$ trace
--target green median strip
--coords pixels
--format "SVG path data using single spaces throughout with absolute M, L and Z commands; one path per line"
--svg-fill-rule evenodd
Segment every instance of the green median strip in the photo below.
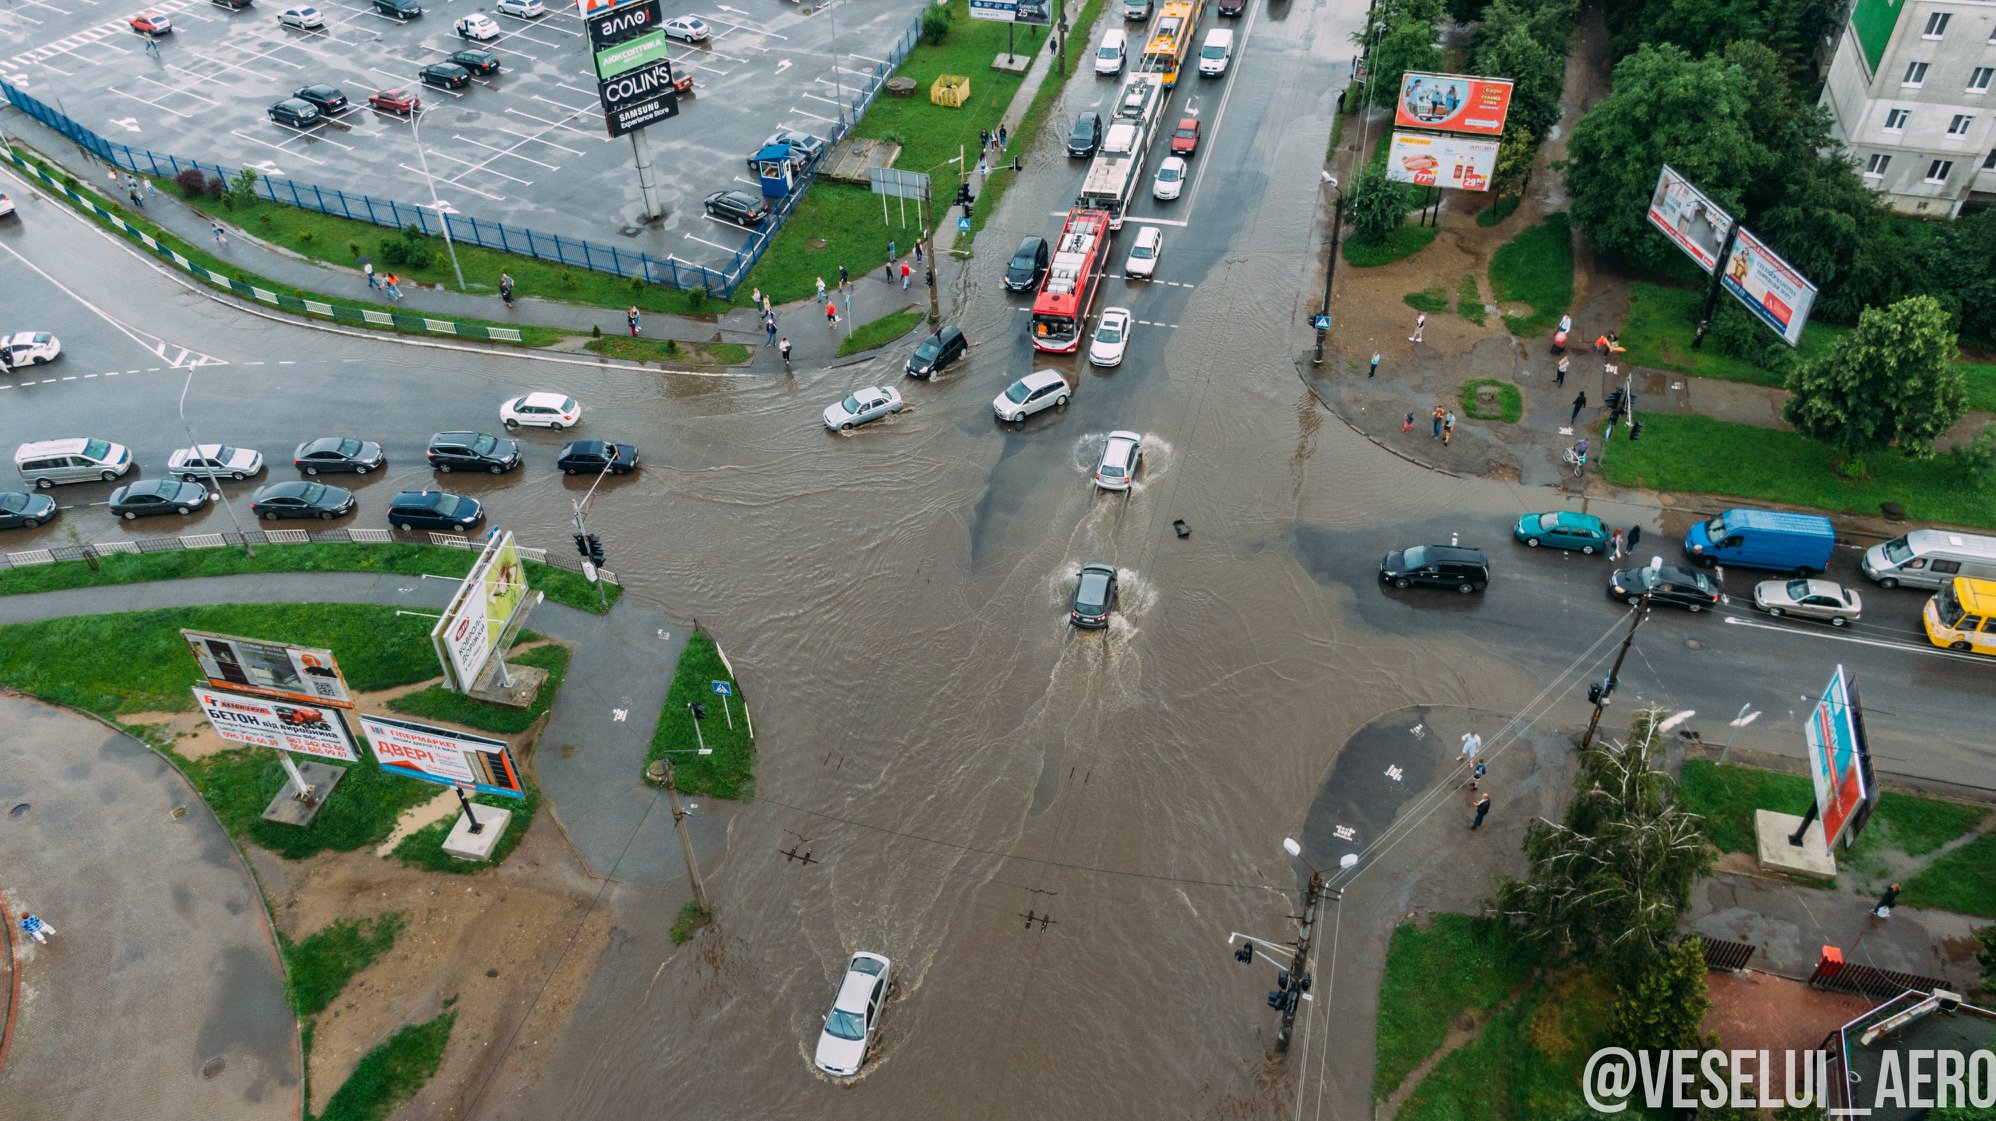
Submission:
M 584 345 L 586 350 L 623 361 L 655 362 L 682 365 L 742 365 L 750 360 L 752 350 L 745 344 L 726 342 L 685 342 L 669 339 L 609 335 L 592 339 Z
M 907 334 L 926 319 L 926 312 L 913 307 L 892 313 L 859 326 L 845 339 L 839 343 L 836 353 L 842 357 L 880 348 Z
M 455 996 L 445 1001 L 446 1011 L 430 1021 L 406 1026 L 366 1054 L 340 1089 L 333 1094 L 317 1121 L 384 1121 L 404 1102 L 413 1097 L 439 1069 L 457 1013 L 448 1007 L 456 1001 Z
M 674 767 L 676 786 L 688 793 L 727 798 L 748 798 L 752 793 L 755 750 L 742 690 L 727 667 L 710 635 L 695 629 L 682 651 L 646 755 L 646 766 L 660 759 L 669 759 Z M 724 698 L 713 693 L 712 682 L 730 682 L 733 695 Z M 696 702 L 704 707 L 706 718 L 697 723 L 688 706 Z M 710 753 L 699 754 L 702 746 Z
M 286 993 L 292 1008 L 301 1018 L 313 1016 L 331 1005 L 350 980 L 390 948 L 406 923 L 400 912 L 390 912 L 374 918 L 342 918 L 296 942 L 278 934 L 286 966 Z

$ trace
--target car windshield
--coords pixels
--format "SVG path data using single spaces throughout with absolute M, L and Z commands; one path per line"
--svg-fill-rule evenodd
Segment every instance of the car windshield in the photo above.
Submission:
M 1883 547 L 1883 552 L 1887 561 L 1894 565 L 1902 564 L 1914 555 L 1906 536 L 1902 536 L 1886 543 Z
M 1421 567 L 1427 563 L 1425 547 L 1417 546 L 1405 550 L 1403 554 L 1403 562 L 1406 567 L 1413 568 Z
M 1785 587 L 1786 595 L 1794 600 L 1800 601 L 1811 594 L 1809 581 L 1805 579 L 1796 579 L 1789 582 Z
M 108 458 L 110 445 L 108 441 L 97 439 L 91 439 L 86 444 L 83 453 L 86 458 L 97 460 L 102 460 Z
M 446 517 L 454 517 L 464 505 L 466 500 L 454 495 L 445 494 L 438 496 L 434 503 L 433 508 L 437 514 Z
M 473 453 L 481 455 L 491 455 L 498 446 L 496 438 L 488 434 L 480 434 L 471 444 L 471 449 Z
M 356 456 L 361 451 L 361 442 L 356 438 L 342 438 L 337 446 L 336 450 L 340 455 L 348 457 Z
M 864 1039 L 864 1021 L 861 1014 L 834 1008 L 825 1020 L 825 1033 L 836 1038 L 849 1041 L 860 1041 Z
M 914 355 L 919 359 L 932 359 L 940 352 L 940 344 L 936 338 L 932 337 L 919 345 Z
M 1131 255 L 1133 259 L 1149 259 L 1155 256 L 1155 248 L 1145 245 L 1138 245 L 1132 251 Z
M 1096 335 L 1097 341 L 1111 344 L 1120 342 L 1122 338 L 1122 331 L 1120 323 L 1104 322 L 1098 329 Z
M 0 511 L 11 513 L 18 513 L 26 508 L 29 496 L 25 493 L 9 492 L 0 495 Z
M 1179 128 L 1174 132 L 1174 136 L 1178 138 L 1190 138 L 1196 135 L 1196 130 L 1189 128 Z
M 223 446 L 216 450 L 212 458 L 217 462 L 226 464 L 235 458 L 241 453 L 235 447 Z
M 859 398 L 854 394 L 847 397 L 841 404 L 843 411 L 850 415 L 855 415 L 861 410 L 862 406 Z
M 1202 48 L 1201 58 L 1210 59 L 1224 58 L 1226 54 L 1225 48 L 1218 45 L 1209 44 Z
M 1027 398 L 1030 392 L 1030 387 L 1022 380 L 1011 385 L 1004 393 L 1005 398 L 1013 403 L 1023 403 Z
M 328 489 L 326 484 L 316 482 L 307 484 L 298 492 L 297 496 L 304 504 L 317 504 L 324 496 Z
M 1028 252 L 1021 252 L 1013 258 L 1011 265 L 1012 269 L 1026 270 L 1034 268 L 1036 263 L 1036 257 L 1034 253 Z
M 1720 515 L 1712 518 L 1704 524 L 1705 531 L 1710 539 L 1715 542 L 1723 540 L 1726 534 L 1726 528 L 1724 516 Z
M 1181 173 L 1178 168 L 1170 166 L 1165 166 L 1160 169 L 1158 176 L 1159 182 L 1175 182 L 1180 179 Z

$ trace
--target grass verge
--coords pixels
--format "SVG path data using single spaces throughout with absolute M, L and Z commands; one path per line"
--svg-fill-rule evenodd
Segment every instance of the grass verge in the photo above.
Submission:
M 1574 289 L 1571 235 L 1566 213 L 1548 213 L 1544 222 L 1513 237 L 1492 255 L 1489 270 L 1494 296 L 1500 303 L 1528 305 L 1532 310 L 1526 314 L 1505 316 L 1506 327 L 1515 336 L 1526 337 L 1549 332 L 1571 306 Z
M 1408 306 L 1420 312 L 1432 315 L 1441 313 L 1447 310 L 1449 298 L 1446 287 L 1439 285 L 1435 285 L 1421 291 L 1404 295 L 1403 300 Z
M 286 994 L 292 1008 L 301 1019 L 312 1016 L 329 1006 L 353 977 L 390 948 L 406 924 L 400 912 L 390 912 L 372 919 L 340 919 L 295 943 L 279 934 L 286 970 Z
M 1397 927 L 1392 934 L 1381 991 L 1395 996 L 1379 1003 L 1374 1092 L 1376 1101 L 1389 1097 L 1409 1073 L 1441 1045 L 1455 1016 L 1466 1009 L 1489 1009 L 1528 978 L 1539 964 L 1541 952 L 1530 944 L 1513 940 L 1500 924 L 1468 915 L 1436 914 L 1431 928 L 1423 931 L 1410 924 Z
M 749 798 L 753 787 L 754 739 L 749 735 L 744 693 L 726 666 L 712 638 L 703 631 L 695 629 L 680 657 L 645 758 L 646 766 L 671 752 L 677 786 L 684 792 L 726 798 Z M 713 681 L 730 681 L 734 694 L 725 700 L 731 714 L 717 712 L 723 699 L 712 692 Z M 696 701 L 705 707 L 708 717 L 697 727 L 688 706 Z M 695 750 L 702 741 L 711 753 L 703 756 Z
M 414 1096 L 439 1068 L 456 1017 L 454 996 L 445 1002 L 446 1010 L 430 1021 L 405 1026 L 364 1056 L 341 1088 L 333 1094 L 317 1121 L 385 1121 L 401 1104 Z
M 1974 916 L 1996 917 L 1996 833 L 1990 833 L 1939 857 L 1906 883 L 1904 898 L 1909 905 L 1932 907 Z
M 1996 364 L 1958 363 L 1957 367 L 1963 375 L 1968 391 L 1968 409 L 1973 412 L 1996 413 Z
M 1476 215 L 1476 224 L 1480 227 L 1495 227 L 1517 210 L 1522 196 L 1510 195 L 1499 198 Z
M 1433 226 L 1403 225 L 1393 230 L 1383 241 L 1375 243 L 1363 242 L 1355 238 L 1347 238 L 1340 249 L 1345 259 L 1352 267 L 1364 268 L 1382 266 L 1412 255 L 1430 244 L 1438 234 L 1438 228 Z
M 906 334 L 926 319 L 926 312 L 911 306 L 858 326 L 850 335 L 839 343 L 836 354 L 843 357 L 883 347 Z
M 697 931 L 711 922 L 712 912 L 703 908 L 696 902 L 688 901 L 681 906 L 677 913 L 669 931 L 672 942 L 676 945 L 682 945 L 691 939 Z
M 1479 327 L 1484 324 L 1486 317 L 1485 309 L 1478 283 L 1474 275 L 1465 275 L 1460 280 L 1457 291 L 1457 313 L 1465 320 Z
M 471 800 L 475 805 L 507 810 L 512 815 L 504 834 L 485 861 L 464 860 L 444 852 L 442 846 L 459 815 L 451 814 L 416 831 L 398 843 L 392 855 L 407 865 L 438 873 L 461 875 L 473 875 L 502 864 L 524 839 L 541 805 L 542 797 L 538 784 L 525 769 L 526 759 L 516 755 L 515 761 L 523 767 L 524 798 L 513 798 L 483 794 L 473 795 Z M 439 788 L 430 785 L 429 793 L 433 796 Z
M 1700 350 L 1691 349 L 1705 297 L 1702 289 L 1674 288 L 1647 282 L 1635 282 L 1630 285 L 1630 311 L 1620 333 L 1626 361 L 1641 366 L 1673 370 L 1695 375 L 1781 388 L 1785 375 L 1722 353 L 1710 345 Z M 1848 329 L 1814 320 L 1805 326 L 1797 357 L 1806 360 L 1824 352 Z M 1599 332 L 1592 324 L 1576 328 L 1588 337 L 1576 343 L 1585 347 Z
M 552 642 L 524 651 L 508 659 L 509 665 L 535 667 L 547 671 L 547 677 L 532 704 L 524 710 L 475 700 L 439 685 L 390 700 L 386 706 L 391 710 L 415 717 L 443 721 L 501 735 L 517 734 L 526 731 L 546 712 L 559 692 L 570 658 L 570 649 L 560 644 Z
M 1886 454 L 1870 460 L 1870 478 L 1858 481 L 1840 478 L 1831 467 L 1831 448 L 1790 431 L 1761 428 L 1694 415 L 1650 413 L 1644 417 L 1645 437 L 1638 442 L 1617 441 L 1612 455 L 1599 465 L 1603 477 L 1618 485 L 1759 499 L 1839 513 L 1876 514 L 1883 501 L 1902 503 L 1910 521 L 1996 528 L 1996 490 L 1965 484 L 1947 458 L 1917 460 Z
M 1401 1106 L 1396 1116 L 1403 1121 L 1451 1121 L 1469 1116 L 1492 1121 L 1526 1121 L 1594 1115 L 1584 1110 L 1578 1089 L 1588 1055 L 1609 1042 L 1606 1029 L 1616 990 L 1606 977 L 1592 970 L 1578 970 L 1535 984 L 1515 1002 L 1492 1014 L 1472 1039 L 1440 1061 Z
M 1522 394 L 1514 384 L 1498 379 L 1474 379 L 1463 383 L 1458 392 L 1458 400 L 1465 414 L 1474 419 L 1500 421 L 1506 423 L 1517 423 L 1522 415 Z M 1494 389 L 1494 396 L 1487 405 L 1482 399 L 1481 390 L 1486 387 Z
M 341 544 L 264 545 L 253 559 L 238 549 L 205 549 L 163 553 L 115 554 L 98 558 L 94 570 L 88 563 L 66 562 L 0 570 L 0 595 L 28 594 L 68 589 L 261 572 L 379 572 L 412 575 L 426 574 L 457 578 L 468 574 L 478 555 L 475 551 L 401 542 L 383 545 Z M 548 600 L 594 614 L 602 613 L 595 588 L 580 573 L 528 560 L 525 565 L 529 585 L 544 592 Z M 613 605 L 621 593 L 621 585 L 605 584 L 608 602 Z
M 606 335 L 600 338 L 592 338 L 585 346 L 585 350 L 621 360 L 648 362 L 670 362 L 685 365 L 740 365 L 750 361 L 750 348 L 744 344 L 728 342 L 684 342 L 672 339 L 634 338 L 627 335 Z

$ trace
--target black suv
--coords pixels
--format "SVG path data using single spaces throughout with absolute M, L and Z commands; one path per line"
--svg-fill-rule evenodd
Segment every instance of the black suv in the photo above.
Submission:
M 1380 567 L 1380 579 L 1402 589 L 1417 585 L 1454 588 L 1464 594 L 1485 590 L 1489 581 L 1489 569 L 1486 555 L 1481 549 L 1453 546 L 1421 545 L 1387 553 Z
M 517 440 L 476 432 L 443 432 L 433 435 L 426 452 L 429 462 L 439 472 L 448 473 L 454 470 L 484 470 L 498 475 L 519 465 L 520 459 Z
M 482 507 L 475 499 L 447 492 L 427 491 L 399 493 L 391 504 L 388 519 L 392 526 L 403 531 L 426 529 L 449 531 L 465 531 L 483 519 Z
M 403 21 L 415 18 L 423 14 L 423 9 L 416 0 L 373 0 L 373 10 L 379 13 Z
M 1102 120 L 1099 114 L 1090 113 L 1077 117 L 1067 143 L 1067 151 L 1070 157 L 1085 158 L 1094 155 L 1101 142 L 1103 129 Z
M 1014 291 L 1026 291 L 1038 287 L 1048 268 L 1049 258 L 1048 242 L 1039 236 L 1029 236 L 1023 240 L 1007 268 L 1003 282 L 1008 289 Z
M 309 86 L 296 90 L 292 97 L 312 103 L 322 114 L 330 116 L 345 110 L 349 105 L 349 99 L 342 91 L 335 87 L 321 84 Z
M 961 330 L 954 326 L 945 326 L 920 344 L 906 362 L 907 375 L 920 379 L 926 379 L 942 371 L 967 351 L 967 342 Z
M 716 218 L 747 226 L 758 225 L 768 213 L 768 207 L 764 199 L 736 191 L 718 191 L 707 197 L 704 206 L 707 214 Z
M 634 445 L 596 440 L 580 440 L 569 443 L 562 450 L 555 464 L 567 475 L 588 474 L 600 474 L 607 468 L 610 474 L 621 475 L 635 469 L 640 461 L 639 451 Z

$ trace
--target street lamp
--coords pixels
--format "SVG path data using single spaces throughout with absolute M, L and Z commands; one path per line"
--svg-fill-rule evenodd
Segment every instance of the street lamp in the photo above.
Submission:
M 426 151 L 421 143 L 418 122 L 420 108 L 412 107 L 408 116 L 422 171 L 432 195 L 432 207 L 437 213 L 460 292 L 467 290 L 464 279 L 455 251 L 448 225 L 448 216 L 443 210 L 436 186 L 427 164 Z
M 190 365 L 179 401 L 179 417 L 191 448 L 198 448 L 199 444 L 191 430 L 191 426 L 185 415 L 185 400 L 197 367 Z M 223 506 L 238 536 L 242 539 L 247 555 L 252 558 L 256 557 L 253 544 L 243 529 L 232 505 L 225 501 L 218 503 Z M 210 482 L 214 482 L 216 497 L 221 498 L 219 482 L 211 478 Z M 303 783 L 299 788 L 304 789 Z
M 1292 1035 L 1296 1009 L 1300 1001 L 1300 994 L 1309 992 L 1310 976 L 1305 972 L 1312 936 L 1314 915 L 1323 891 L 1323 873 L 1304 857 L 1301 845 L 1292 838 L 1284 838 L 1282 845 L 1287 853 L 1310 868 L 1311 875 L 1304 893 L 1304 907 L 1299 934 L 1288 972 L 1294 988 L 1284 993 L 1281 1008 L 1282 1017 L 1275 1044 L 1277 1052 L 1286 1052 Z

